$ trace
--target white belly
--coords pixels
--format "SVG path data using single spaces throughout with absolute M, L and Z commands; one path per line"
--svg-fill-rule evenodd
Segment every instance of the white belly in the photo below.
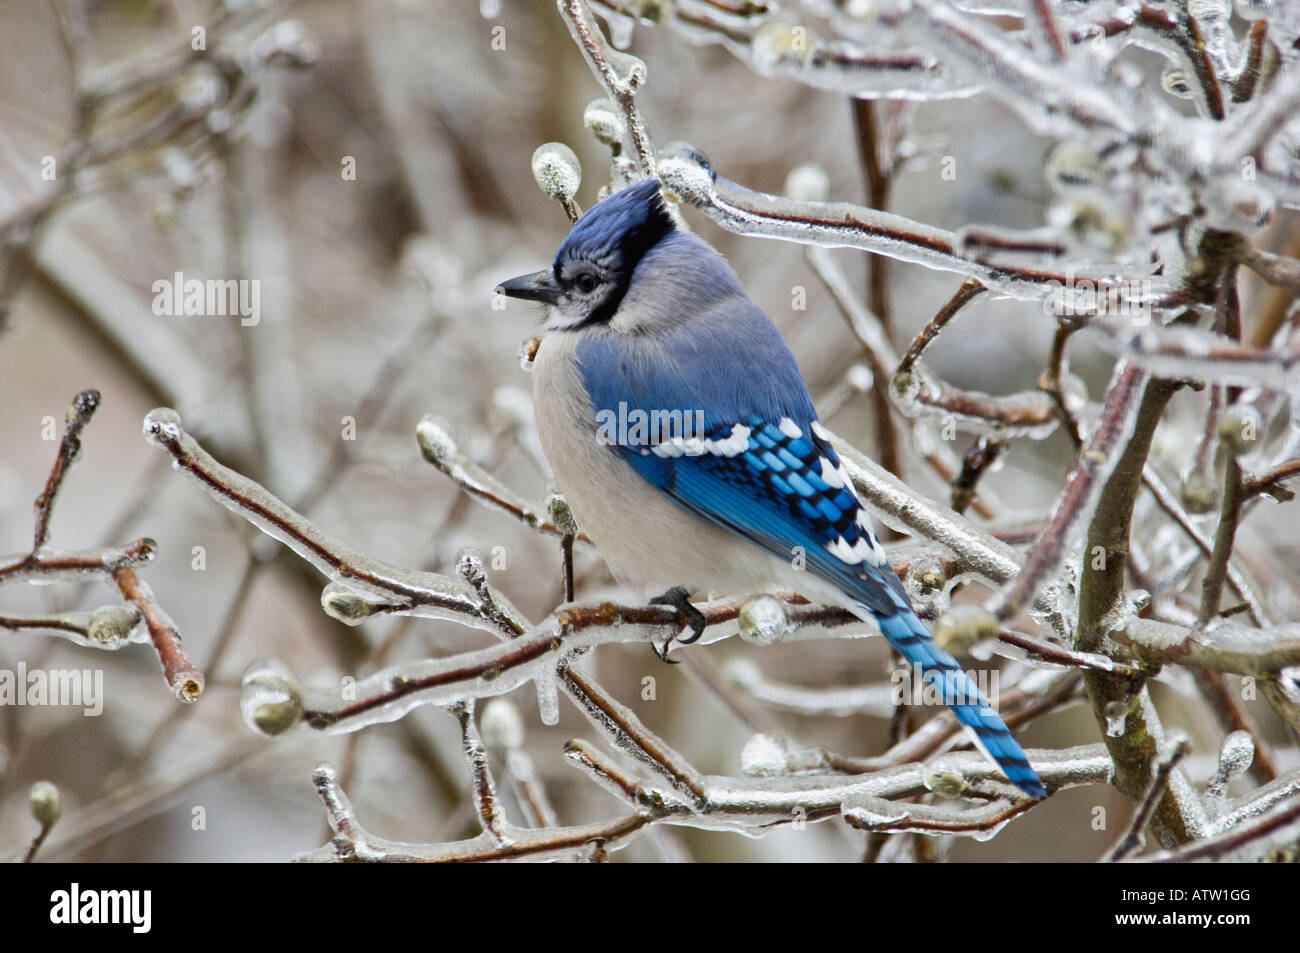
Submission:
M 545 336 L 534 365 L 534 403 L 540 438 L 558 483 L 579 523 L 618 579 L 649 597 L 681 584 L 696 595 L 743 596 L 775 587 L 800 590 L 811 596 L 821 595 L 818 581 L 735 534 L 709 524 L 656 490 L 622 459 L 615 448 L 599 443 L 595 414 L 582 384 L 574 353 L 579 334 L 553 330 Z

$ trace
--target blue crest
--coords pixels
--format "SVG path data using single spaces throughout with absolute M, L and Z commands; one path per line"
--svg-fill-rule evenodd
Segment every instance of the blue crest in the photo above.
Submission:
M 675 228 L 674 221 L 666 206 L 659 180 L 650 178 L 626 187 L 595 205 L 580 217 L 558 250 L 555 261 L 557 276 L 562 262 L 571 258 L 594 262 L 611 271 L 628 276 L 647 251 Z

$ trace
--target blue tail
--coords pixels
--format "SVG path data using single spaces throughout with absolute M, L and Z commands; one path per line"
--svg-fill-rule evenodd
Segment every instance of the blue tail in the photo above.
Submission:
M 912 611 L 904 610 L 894 615 L 877 620 L 884 635 L 909 663 L 920 667 L 924 679 L 936 687 L 945 700 L 962 700 L 957 704 L 949 704 L 959 723 L 972 729 L 984 750 L 996 763 L 1010 781 L 1034 799 L 1045 797 L 1048 791 L 1030 765 L 1022 748 L 972 680 L 962 671 L 954 658 L 936 644 L 923 622 Z

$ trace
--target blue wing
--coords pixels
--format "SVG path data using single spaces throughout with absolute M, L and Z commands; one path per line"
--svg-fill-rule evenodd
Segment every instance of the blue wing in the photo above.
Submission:
M 670 350 L 681 358 L 673 365 L 657 354 L 633 353 L 615 334 L 596 335 L 580 343 L 578 357 L 595 412 L 620 406 L 651 414 L 675 409 L 681 421 L 699 420 L 700 433 L 666 433 L 650 427 L 641 438 L 613 446 L 638 474 L 692 514 L 735 533 L 784 560 L 803 553 L 807 570 L 834 584 L 872 613 L 891 644 L 952 702 L 951 709 L 1013 782 L 1034 798 L 1047 793 L 1012 734 L 953 657 L 938 646 L 917 614 L 871 529 L 871 524 L 819 423 L 795 362 L 769 320 L 755 309 L 762 322 L 752 322 L 743 336 L 732 335 L 724 361 L 697 340 Z M 763 368 L 764 379 L 747 381 L 744 376 L 751 367 Z M 740 369 L 738 374 L 719 376 L 718 367 Z

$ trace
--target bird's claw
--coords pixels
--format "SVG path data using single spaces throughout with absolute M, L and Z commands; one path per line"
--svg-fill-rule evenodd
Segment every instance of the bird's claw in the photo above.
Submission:
M 670 664 L 679 664 L 674 660 L 669 658 L 668 653 L 674 641 L 684 644 L 692 644 L 701 637 L 707 625 L 707 620 L 703 613 L 690 602 L 688 590 L 682 586 L 675 586 L 663 594 L 649 600 L 649 604 L 670 606 L 676 610 L 678 624 L 681 630 L 690 628 L 691 634 L 687 637 L 680 637 L 676 632 L 666 640 L 661 650 L 657 645 L 653 647 L 660 660 Z

